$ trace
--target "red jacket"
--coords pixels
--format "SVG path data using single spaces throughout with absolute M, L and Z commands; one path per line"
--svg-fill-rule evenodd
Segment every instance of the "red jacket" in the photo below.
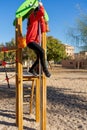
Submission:
M 36 13 L 36 15 L 33 11 L 33 14 L 32 12 L 28 20 L 28 24 L 29 23 L 27 27 L 26 39 L 26 43 L 29 44 L 30 42 L 34 42 L 39 43 L 40 42 L 39 35 L 39 24 L 40 22 L 41 32 L 45 32 L 46 30 L 45 21 L 43 17 L 44 15 L 44 7 L 42 6 L 41 5 L 39 9 Z

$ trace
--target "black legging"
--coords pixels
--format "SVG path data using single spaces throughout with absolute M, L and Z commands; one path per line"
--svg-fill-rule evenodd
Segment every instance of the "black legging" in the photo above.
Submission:
M 27 46 L 34 51 L 37 56 L 37 59 L 36 60 L 30 69 L 31 70 L 32 70 L 37 66 L 39 62 L 39 59 L 40 57 L 40 61 L 43 68 L 44 69 L 42 70 L 47 69 L 45 57 L 45 52 L 43 48 L 38 44 L 34 42 L 30 42 Z

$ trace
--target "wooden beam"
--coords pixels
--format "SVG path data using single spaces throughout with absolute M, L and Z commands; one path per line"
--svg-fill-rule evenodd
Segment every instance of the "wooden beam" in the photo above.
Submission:
M 36 122 L 40 122 L 40 81 L 39 76 L 36 81 Z
M 16 66 L 16 123 L 18 127 L 18 130 L 23 130 L 23 75 L 22 77 L 23 73 L 22 75 L 23 71 L 22 64 L 22 49 L 19 49 L 18 46 L 18 37 L 21 33 L 22 35 L 22 18 L 18 18 L 17 20 L 16 18 L 16 47 L 17 45 L 16 57 L 17 61 Z
M 30 81 L 37 80 L 38 76 L 32 76 L 34 75 L 30 76 L 31 75 L 27 76 L 23 76 L 23 81 Z
M 43 72 L 42 77 L 42 84 L 40 88 L 40 110 L 41 108 L 40 117 L 40 130 L 46 130 L 46 107 L 47 93 L 46 82 L 46 78 Z M 46 57 L 46 33 L 43 33 L 42 36 L 42 47 L 45 51 L 45 59 Z

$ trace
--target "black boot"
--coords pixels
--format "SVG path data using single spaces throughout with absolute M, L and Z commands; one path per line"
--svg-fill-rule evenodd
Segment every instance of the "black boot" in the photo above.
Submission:
M 45 68 L 43 70 L 46 76 L 46 77 L 50 77 L 51 75 L 48 70 L 49 69 Z
M 30 68 L 29 72 L 33 74 L 35 76 L 39 75 L 34 71 L 36 70 L 31 70 Z
M 30 69 L 29 67 L 29 72 L 36 76 L 38 75 L 35 70 L 35 69 L 39 62 L 38 57 L 34 63 Z

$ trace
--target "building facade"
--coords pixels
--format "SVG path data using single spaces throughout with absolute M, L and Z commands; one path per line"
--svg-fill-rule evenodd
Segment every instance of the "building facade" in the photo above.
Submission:
M 87 51 L 81 51 L 81 52 L 74 54 L 74 59 L 72 59 L 62 60 L 62 67 L 64 67 L 74 69 L 87 69 Z
M 74 59 L 74 50 L 75 50 L 74 46 L 72 46 L 67 44 L 63 45 L 65 46 L 65 49 L 67 56 L 71 58 L 72 59 Z

